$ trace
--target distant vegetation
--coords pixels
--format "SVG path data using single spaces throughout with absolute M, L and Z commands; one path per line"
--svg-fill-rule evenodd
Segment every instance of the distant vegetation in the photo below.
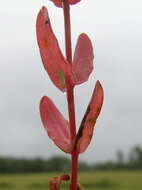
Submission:
M 80 185 L 81 183 L 85 190 L 142 190 L 142 171 L 124 171 L 119 170 L 119 171 L 107 171 L 84 172 L 80 172 L 79 175 L 79 179 Z M 0 174 L 0 190 L 49 190 L 48 183 L 49 181 L 52 177 L 60 175 L 59 173 L 51 173 L 47 172 L 49 173 L 45 173 L 25 174 L 9 174 L 3 175 L 5 174 Z M 61 188 L 63 190 L 68 190 L 69 188 L 69 182 L 63 182 Z
M 39 172 L 65 172 L 69 171 L 70 167 L 70 160 L 63 157 L 53 157 L 47 160 L 41 159 L 42 158 L 32 159 L 22 159 L 10 158 L 0 157 L 0 173 L 27 173 L 32 172 L 30 173 Z M 85 171 L 104 170 L 119 170 L 123 169 L 132 170 L 142 170 L 142 147 L 141 147 L 137 145 L 131 149 L 130 153 L 127 159 L 128 160 L 124 159 L 124 155 L 122 151 L 118 151 L 116 157 L 117 155 L 117 160 L 115 161 L 109 161 L 102 163 L 89 164 L 85 162 L 80 162 L 79 167 L 80 171 Z

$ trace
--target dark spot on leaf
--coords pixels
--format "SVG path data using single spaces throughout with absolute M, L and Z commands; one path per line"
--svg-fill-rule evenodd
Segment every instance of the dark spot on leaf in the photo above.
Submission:
M 84 116 L 78 131 L 75 141 L 74 148 L 73 149 L 75 150 L 77 146 L 77 143 L 82 136 L 83 135 L 83 131 L 85 126 L 85 122 L 88 115 L 90 111 L 91 110 L 90 105 L 89 105 Z
M 45 24 L 48 24 L 50 22 L 47 20 L 46 19 Z

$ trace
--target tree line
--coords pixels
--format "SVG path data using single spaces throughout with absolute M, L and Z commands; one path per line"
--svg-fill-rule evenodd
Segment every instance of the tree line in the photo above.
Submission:
M 46 160 L 46 159 L 37 158 L 35 159 L 20 159 L 12 158 L 0 157 L 0 173 L 32 173 L 39 172 L 68 172 L 70 169 L 70 160 L 64 157 L 56 156 L 55 156 L 51 158 Z M 116 155 L 117 158 L 116 161 L 108 161 L 101 163 L 90 164 L 85 162 L 81 162 L 79 163 L 79 167 L 80 171 L 86 171 L 105 170 L 118 170 L 122 169 L 137 170 L 141 170 L 142 168 L 142 147 L 141 147 L 137 145 L 131 149 L 130 153 L 127 159 L 124 158 L 124 155 L 122 151 L 118 151 Z

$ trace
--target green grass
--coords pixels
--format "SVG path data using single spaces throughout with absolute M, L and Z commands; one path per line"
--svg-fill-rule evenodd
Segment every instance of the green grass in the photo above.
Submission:
M 92 172 L 80 173 L 79 176 L 79 181 L 83 187 L 87 190 L 142 190 L 142 171 L 116 171 L 114 172 Z M 0 175 L 0 190 L 48 190 L 48 181 L 51 177 L 58 176 L 58 174 L 55 174 L 51 173 L 49 174 L 18 174 L 4 175 Z M 62 188 L 60 189 L 65 190 L 69 189 L 69 184 L 67 183 L 63 183 Z

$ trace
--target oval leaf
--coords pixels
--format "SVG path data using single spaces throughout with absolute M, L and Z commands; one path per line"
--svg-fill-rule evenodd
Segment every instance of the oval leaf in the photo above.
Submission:
M 53 1 L 56 6 L 59 7 L 63 7 L 63 5 L 62 0 L 50 0 Z M 72 5 L 77 3 L 81 1 L 79 0 L 69 0 L 69 4 L 71 4 Z
M 65 91 L 66 86 L 65 81 L 65 75 L 68 76 L 72 75 L 70 66 L 66 61 L 63 56 L 59 47 L 58 42 L 52 30 L 51 26 L 50 21 L 47 10 L 44 6 L 40 11 L 37 17 L 36 27 L 37 35 L 37 39 L 39 47 L 42 60 L 45 70 L 47 71 L 52 81 L 60 90 Z
M 60 149 L 67 153 L 71 153 L 71 145 L 69 125 L 68 121 L 64 119 L 64 118 L 60 112 L 58 110 L 51 100 L 47 97 L 43 97 L 41 100 L 40 105 L 40 111 L 41 119 L 45 129 L 48 134 L 48 135 Z
M 80 84 L 88 80 L 89 76 L 91 73 L 93 69 L 93 58 L 94 60 L 93 48 L 91 42 L 89 38 L 86 34 L 85 35 L 84 33 L 80 35 L 78 39 L 75 51 L 73 64 L 72 66 L 72 70 L 74 75 L 75 81 L 76 84 Z
M 49 182 L 49 184 L 50 190 L 60 190 L 60 186 L 62 181 L 66 181 L 70 180 L 70 176 L 66 174 L 63 175 L 58 177 L 56 177 L 52 178 Z
M 101 110 L 103 102 L 104 92 L 103 94 L 103 89 L 99 81 L 97 81 L 91 100 L 89 104 L 86 112 L 80 126 L 76 139 L 74 149 L 78 148 L 77 149 L 77 151 L 80 153 L 84 152 L 90 143 L 92 138 L 95 124 Z

